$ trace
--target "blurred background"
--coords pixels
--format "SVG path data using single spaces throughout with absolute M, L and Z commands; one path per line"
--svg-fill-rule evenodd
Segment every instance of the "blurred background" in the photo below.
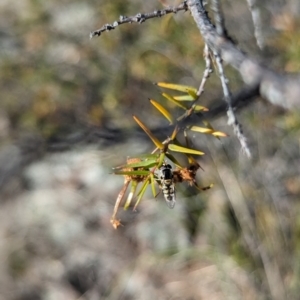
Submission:
M 17 1 L 0 0 L 0 208 L 0 300 L 129 299 L 149 300 L 156 299 L 188 300 L 199 299 L 299 299 L 300 281 L 300 112 L 286 112 L 260 99 L 255 99 L 237 113 L 254 157 L 250 160 L 241 153 L 239 143 L 227 123 L 226 112 L 210 118 L 214 127 L 227 133 L 229 137 L 220 141 L 208 136 L 194 135 L 192 143 L 207 154 L 198 160 L 205 171 L 199 170 L 198 183 L 203 186 L 214 183 L 213 189 L 201 194 L 184 184 L 177 186 L 177 205 L 172 211 L 168 209 L 161 194 L 155 200 L 148 194 L 135 212 L 119 210 L 124 226 L 115 231 L 109 223 L 114 203 L 123 183 L 123 178 L 111 174 L 111 168 L 125 161 L 127 157 L 153 150 L 153 146 L 133 121 L 132 115 L 136 114 L 163 140 L 168 135 L 158 128 L 165 128 L 167 123 L 149 103 L 148 98 L 162 101 L 161 92 L 152 82 L 163 81 L 199 86 L 205 66 L 202 56 L 203 42 L 189 12 L 182 12 L 139 24 L 126 24 L 91 40 L 88 33 L 118 19 L 120 15 L 131 15 L 163 8 L 163 3 L 178 4 L 174 1 L 102 0 L 98 1 L 54 0 L 50 1 L 30 0 Z M 246 1 L 222 1 L 228 32 L 243 50 L 278 71 L 300 72 L 300 4 L 298 0 L 265 0 L 259 2 L 262 18 L 265 47 L 261 50 L 257 47 L 253 32 L 253 25 Z M 214 73 L 207 83 L 201 103 L 209 108 L 223 100 L 218 76 Z M 235 71 L 226 66 L 226 73 L 233 93 L 242 89 L 242 83 Z

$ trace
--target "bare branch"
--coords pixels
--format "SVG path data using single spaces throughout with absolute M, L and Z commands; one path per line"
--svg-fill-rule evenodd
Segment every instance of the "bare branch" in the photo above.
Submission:
M 260 91 L 260 95 L 273 104 L 278 105 L 287 109 L 300 108 L 300 75 L 279 74 L 269 69 L 257 61 L 249 57 L 243 52 L 229 39 L 223 36 L 220 36 L 211 22 L 203 5 L 203 1 L 199 0 L 188 0 L 187 3 L 193 17 L 206 43 L 212 51 L 219 53 L 224 61 L 228 63 L 233 67 L 238 70 L 244 82 L 248 85 L 255 86 L 256 84 Z
M 211 7 L 214 13 L 215 24 L 217 33 L 221 36 L 227 35 L 226 34 L 225 23 L 219 0 L 212 0 Z
M 228 81 L 226 77 L 225 76 L 221 58 L 219 54 L 218 53 L 214 53 L 214 55 L 216 59 L 216 63 L 218 70 L 222 86 L 224 97 L 225 100 L 228 106 L 227 112 L 228 118 L 228 125 L 232 125 L 234 132 L 238 139 L 241 145 L 242 150 L 249 158 L 251 157 L 251 153 L 247 143 L 247 139 L 243 133 L 242 127 L 237 118 L 234 112 L 232 104 L 232 99 L 230 91 L 228 85 Z
M 198 98 L 195 100 L 199 100 L 198 99 L 204 91 L 204 86 L 207 80 L 212 72 L 211 63 L 210 53 L 209 49 L 207 45 L 205 45 L 203 53 L 204 58 L 205 62 L 205 69 L 204 71 L 202 80 L 198 90 L 197 93 Z
M 142 23 L 149 19 L 159 17 L 161 17 L 170 13 L 176 13 L 183 10 L 186 11 L 188 10 L 187 1 L 184 1 L 184 2 L 177 6 L 178 7 L 172 6 L 168 7 L 162 10 L 157 10 L 153 12 L 149 13 L 139 13 L 134 16 L 127 17 L 125 16 L 120 16 L 119 21 L 115 21 L 114 23 L 110 24 L 106 24 L 104 25 L 99 29 L 90 33 L 90 38 L 92 38 L 95 36 L 100 36 L 102 32 L 109 31 L 114 29 L 118 26 L 122 24 L 129 23 Z
M 204 86 L 212 71 L 211 64 L 211 59 L 210 54 L 211 54 L 209 49 L 207 45 L 205 43 L 205 46 L 203 52 L 204 59 L 206 64 L 202 79 L 199 87 L 197 91 L 196 98 L 191 104 L 189 109 L 185 111 L 185 113 L 176 120 L 181 121 L 182 121 L 193 113 L 194 113 L 194 109 L 196 108 L 196 104 L 204 91 Z
M 247 3 L 252 16 L 253 23 L 254 27 L 254 33 L 258 47 L 261 49 L 263 49 L 265 44 L 263 32 L 262 27 L 263 29 L 261 17 L 261 12 L 257 4 L 256 0 L 247 0 Z

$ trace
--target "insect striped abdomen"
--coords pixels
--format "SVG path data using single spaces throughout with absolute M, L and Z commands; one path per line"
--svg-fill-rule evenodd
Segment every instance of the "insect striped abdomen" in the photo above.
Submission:
M 175 186 L 173 181 L 173 177 L 172 168 L 170 165 L 163 165 L 160 170 L 161 172 L 161 177 L 160 175 L 161 181 L 161 186 L 164 197 L 169 208 L 174 208 L 176 202 L 175 197 Z

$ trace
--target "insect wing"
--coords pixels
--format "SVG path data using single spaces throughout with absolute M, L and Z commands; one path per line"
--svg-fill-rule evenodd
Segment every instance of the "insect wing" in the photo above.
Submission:
M 171 194 L 167 195 L 164 195 L 167 205 L 170 209 L 173 209 L 175 206 L 176 201 L 175 196 L 175 191 L 173 188 L 173 192 L 171 196 Z

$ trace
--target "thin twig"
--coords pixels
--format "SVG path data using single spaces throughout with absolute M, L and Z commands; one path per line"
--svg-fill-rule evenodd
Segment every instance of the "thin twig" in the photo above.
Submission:
M 102 32 L 109 31 L 114 29 L 118 26 L 122 24 L 129 23 L 142 23 L 149 19 L 159 17 L 161 17 L 170 13 L 177 13 L 177 12 L 182 10 L 186 11 L 188 10 L 187 1 L 184 1 L 184 2 L 177 6 L 171 6 L 166 8 L 162 10 L 157 10 L 153 12 L 149 13 L 139 13 L 134 16 L 126 17 L 128 16 L 120 16 L 119 21 L 116 21 L 111 24 L 106 24 L 104 25 L 99 29 L 90 33 L 90 38 L 92 38 L 95 36 L 100 36 Z
M 261 17 L 261 12 L 257 4 L 257 1 L 255 0 L 247 0 L 248 7 L 251 13 L 254 27 L 254 33 L 258 47 L 261 49 L 263 49 L 265 44 L 263 32 L 262 27 L 263 29 Z
M 195 100 L 199 100 L 198 99 L 204 91 L 204 86 L 211 73 L 213 72 L 211 65 L 212 65 L 211 60 L 210 51 L 207 45 L 206 43 L 203 52 L 203 54 L 205 62 L 205 69 L 203 75 L 203 77 L 201 83 L 197 92 L 197 97 L 199 97 Z
M 219 54 L 215 52 L 214 54 L 222 86 L 224 97 L 225 100 L 228 106 L 227 112 L 228 118 L 228 125 L 232 125 L 234 132 L 238 139 L 241 145 L 242 150 L 249 158 L 251 157 L 251 153 L 247 143 L 247 139 L 243 133 L 242 127 L 237 118 L 234 112 L 234 110 L 232 104 L 232 99 L 230 91 L 228 85 L 228 81 L 225 76 L 223 67 L 222 60 Z
M 226 31 L 224 17 L 221 9 L 220 2 L 219 0 L 212 0 L 211 5 L 212 10 L 214 13 L 215 24 L 217 33 L 221 36 L 222 36 L 226 35 Z
M 186 110 L 184 114 L 177 119 L 178 121 L 182 121 L 193 113 L 197 102 L 204 91 L 204 86 L 207 80 L 212 72 L 211 64 L 211 60 L 210 51 L 206 43 L 203 52 L 203 54 L 205 62 L 205 68 L 201 82 L 196 94 L 196 98 L 195 99 L 192 103 L 189 109 Z

